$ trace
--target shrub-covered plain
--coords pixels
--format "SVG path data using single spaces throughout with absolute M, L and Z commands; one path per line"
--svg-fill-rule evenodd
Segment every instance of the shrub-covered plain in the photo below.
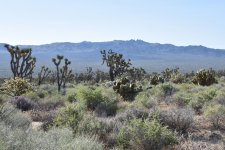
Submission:
M 54 71 L 47 69 L 48 75 L 43 74 L 44 70 L 40 72 L 38 77 L 27 76 L 23 72 L 23 68 L 19 65 L 15 66 L 17 70 L 22 70 L 22 72 L 14 72 L 14 78 L 2 80 L 0 84 L 0 149 L 5 150 L 62 150 L 66 149 L 85 150 L 117 149 L 120 150 L 127 149 L 138 150 L 142 149 L 151 150 L 161 150 L 182 149 L 186 150 L 199 149 L 224 149 L 225 137 L 225 80 L 220 77 L 225 75 L 211 69 L 195 72 L 183 74 L 178 68 L 172 69 L 167 69 L 161 73 L 147 73 L 141 68 L 132 67 L 131 60 L 126 61 L 122 54 L 118 54 L 112 51 L 102 51 L 103 61 L 109 69 L 108 74 L 99 70 L 94 72 L 91 67 L 87 67 L 87 71 L 83 73 L 73 73 L 70 67 L 70 61 L 62 56 L 58 56 L 52 60 L 56 67 Z M 36 59 L 31 59 L 33 65 L 24 69 L 32 73 Z M 18 50 L 18 57 L 27 52 Z

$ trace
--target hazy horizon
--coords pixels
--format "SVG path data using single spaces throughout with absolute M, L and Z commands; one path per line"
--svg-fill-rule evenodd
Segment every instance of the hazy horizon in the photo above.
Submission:
M 108 40 L 104 41 L 79 41 L 81 42 L 77 41 L 79 42 L 63 41 L 59 41 L 47 43 L 35 44 L 19 44 L 5 43 L 1 43 L 0 41 L 0 44 L 8 44 L 16 46 L 16 45 L 21 46 L 19 45 L 27 46 L 25 45 L 29 46 L 29 45 L 33 46 L 37 46 L 46 45 L 58 43 L 72 43 L 74 44 L 86 42 L 97 43 L 111 42 L 116 41 L 127 41 L 136 40 L 134 41 L 140 40 L 148 43 L 155 44 L 160 44 L 164 45 L 164 44 L 166 45 L 167 44 L 180 47 L 195 46 L 201 46 L 213 49 L 216 49 L 225 50 L 225 48 L 218 48 L 210 47 L 203 45 L 192 45 L 194 44 L 186 45 L 178 45 L 171 43 L 165 43 L 151 42 L 140 39 L 130 39 L 126 40 L 114 39 L 116 40 L 106 41 Z

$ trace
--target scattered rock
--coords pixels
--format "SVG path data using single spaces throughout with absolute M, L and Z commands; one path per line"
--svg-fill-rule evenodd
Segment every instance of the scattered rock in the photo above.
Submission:
M 31 126 L 32 124 L 32 129 L 37 130 L 41 129 L 41 127 L 43 123 L 41 122 L 32 122 Z

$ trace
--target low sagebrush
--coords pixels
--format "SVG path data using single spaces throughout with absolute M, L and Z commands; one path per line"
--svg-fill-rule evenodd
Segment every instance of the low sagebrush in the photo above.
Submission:
M 194 111 L 188 108 L 176 108 L 178 109 L 173 109 L 166 111 L 162 111 L 160 114 L 160 118 L 161 122 L 169 127 L 182 133 L 186 133 L 187 131 L 191 126 L 194 120 Z

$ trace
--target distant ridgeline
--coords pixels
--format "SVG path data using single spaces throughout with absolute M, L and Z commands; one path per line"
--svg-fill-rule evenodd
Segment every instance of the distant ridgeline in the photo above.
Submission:
M 85 67 L 93 67 L 93 69 L 97 69 L 106 70 L 105 66 L 101 65 L 102 61 L 101 57 L 100 50 L 106 49 L 107 50 L 111 49 L 116 52 L 123 54 L 126 59 L 130 58 L 133 65 L 139 67 L 143 67 L 146 71 L 151 72 L 160 72 L 169 66 L 169 68 L 180 67 L 181 71 L 187 72 L 193 70 L 197 70 L 202 68 L 225 69 L 225 50 L 213 49 L 201 46 L 176 46 L 169 44 L 148 43 L 141 40 L 133 40 L 125 41 L 115 40 L 117 41 L 103 42 L 98 42 L 64 43 L 56 43 L 41 45 L 21 45 L 20 48 L 32 48 L 33 52 L 33 56 L 37 57 L 37 65 L 36 70 L 40 69 L 42 65 L 53 67 L 52 59 L 56 54 L 61 54 L 68 58 L 72 62 L 71 66 L 74 72 L 80 72 L 85 71 Z M 0 76 L 10 75 L 10 67 L 9 63 L 10 59 L 10 55 L 4 47 L 4 44 L 0 44 Z

